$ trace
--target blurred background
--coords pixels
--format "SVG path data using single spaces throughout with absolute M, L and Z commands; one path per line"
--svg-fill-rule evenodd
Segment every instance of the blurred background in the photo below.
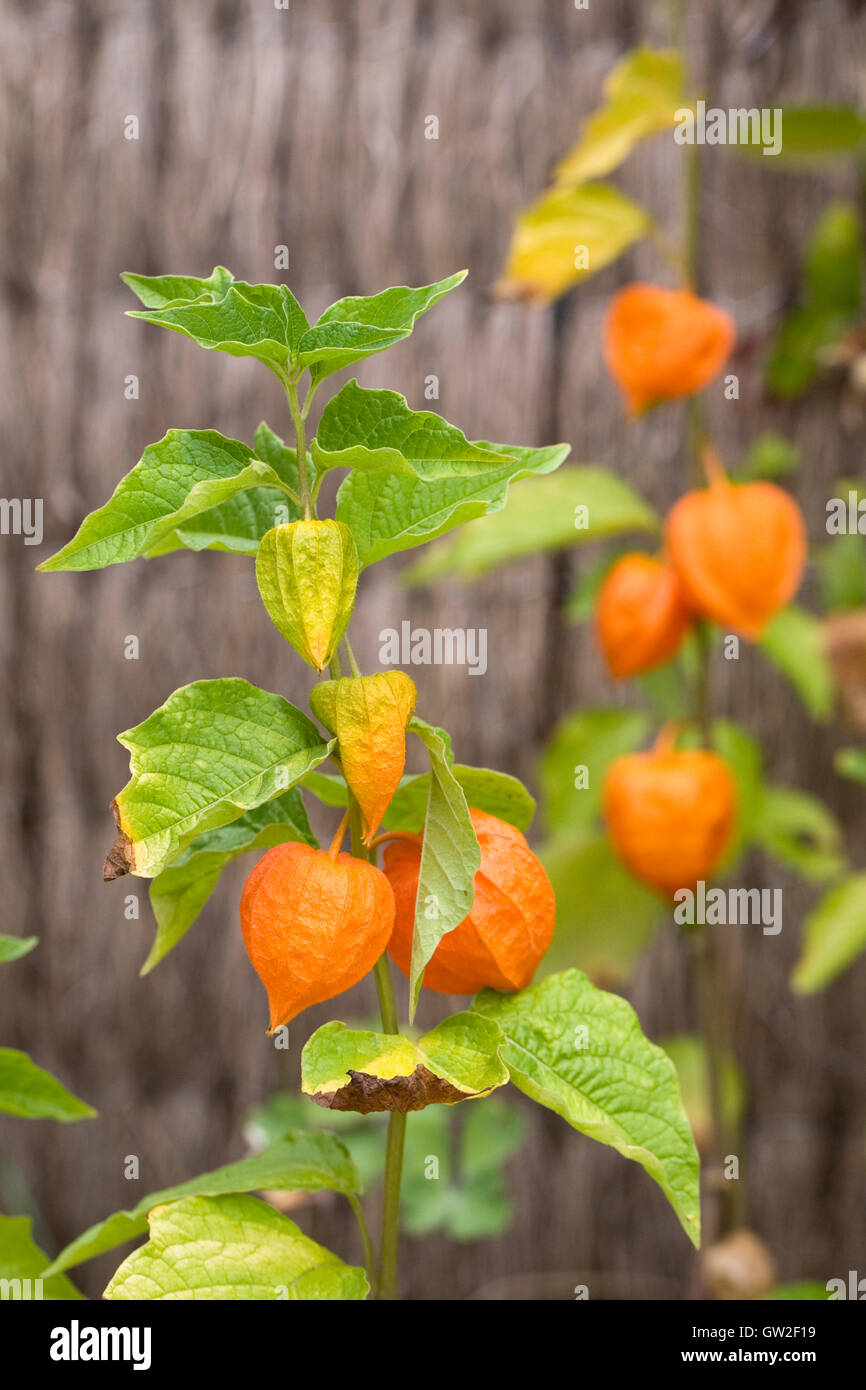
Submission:
M 0 977 L 0 1041 L 26 1049 L 101 1113 L 73 1127 L 0 1117 L 2 1207 L 36 1212 L 40 1242 L 52 1251 L 113 1208 L 244 1154 L 246 1116 L 277 1090 L 296 1091 L 300 1046 L 335 1006 L 316 1008 L 293 1023 L 287 1054 L 267 1040 L 264 993 L 243 952 L 236 905 L 249 860 L 233 865 L 191 933 L 151 976 L 137 978 L 154 932 L 143 879 L 101 883 L 101 864 L 114 832 L 107 805 L 127 779 L 127 758 L 114 735 L 140 721 L 177 687 L 198 678 L 239 674 L 304 706 L 313 677 L 275 633 L 260 606 L 251 562 L 228 554 L 182 554 L 82 575 L 33 574 L 168 426 L 213 429 L 249 441 L 260 418 L 289 431 L 280 385 L 254 361 L 227 358 L 123 316 L 133 303 L 119 272 L 207 274 L 219 262 L 247 281 L 287 280 L 312 317 L 338 296 L 436 280 L 466 265 L 470 279 L 421 320 L 408 342 L 359 366 L 362 384 L 395 388 L 423 409 L 425 377 L 439 376 L 438 410 L 471 437 L 538 445 L 570 440 L 573 460 L 613 467 L 663 509 L 687 484 L 679 405 L 630 425 L 600 358 L 600 322 L 610 293 L 631 278 L 667 280 L 646 244 L 549 309 L 493 301 L 515 214 L 542 191 L 618 56 L 638 42 L 667 42 L 665 6 L 642 0 L 422 0 L 293 0 L 286 11 L 267 0 L 2 0 L 0 353 L 1 493 L 45 498 L 45 545 L 0 537 L 0 855 L 4 932 L 40 936 L 39 948 Z M 817 893 L 753 857 L 746 881 L 785 889 L 785 929 L 778 939 L 730 927 L 723 962 L 737 1005 L 734 1049 L 750 1084 L 745 1126 L 750 1224 L 770 1246 L 784 1278 L 831 1278 L 862 1267 L 866 962 L 855 966 L 823 993 L 797 1000 L 786 986 L 802 919 Z M 662 1195 L 642 1170 L 511 1093 L 527 1135 L 507 1164 L 513 1215 L 496 1237 L 453 1246 L 443 1232 L 404 1241 L 401 1290 L 407 1298 L 570 1298 L 581 1281 L 598 1297 L 686 1298 L 695 1288 L 695 1258 Z M 488 673 L 477 679 L 458 667 L 416 668 L 420 712 L 450 729 L 459 761 L 505 769 L 535 785 L 540 748 L 566 710 L 625 698 L 607 682 L 589 632 L 565 622 L 559 607 L 584 559 L 574 554 L 528 559 L 474 584 L 405 589 L 400 570 L 411 554 L 379 564 L 363 580 L 352 641 L 366 670 L 378 665 L 378 631 L 391 626 L 487 627 Z M 766 398 L 759 363 L 798 282 L 805 241 L 816 214 L 832 197 L 860 198 L 857 168 L 850 161 L 818 173 L 775 170 L 720 150 L 702 162 L 701 289 L 736 317 L 739 403 L 710 392 L 709 421 L 724 456 L 739 457 L 757 432 L 774 428 L 797 444 L 806 462 L 790 483 L 817 538 L 835 479 L 861 474 L 865 417 L 836 378 L 793 405 Z M 688 7 L 686 34 L 692 76 L 715 104 L 772 107 L 810 100 L 866 105 L 866 17 L 862 3 L 829 0 L 711 0 Z M 738 662 L 715 663 L 712 700 L 761 736 L 776 779 L 822 794 L 841 819 L 856 864 L 866 820 L 865 792 L 833 774 L 832 753 L 851 733 L 812 724 L 785 683 L 746 648 Z M 658 935 L 627 992 L 651 1038 L 695 1028 L 689 965 L 672 924 Z M 660 138 L 625 166 L 620 183 L 676 235 L 680 214 L 678 147 Z M 353 1260 L 361 1254 L 349 1207 L 318 1197 L 296 1216 L 312 1235 Z M 97 1297 L 118 1260 L 114 1254 L 72 1273 L 86 1293 Z M 335 1007 L 345 1019 L 372 1016 L 374 991 L 361 987 Z M 140 1182 L 123 1178 L 126 1155 L 140 1157 Z M 140 920 L 125 919 L 124 898 L 139 895 Z M 278 246 L 289 247 L 289 271 L 274 271 Z M 420 1022 L 441 1017 L 443 1000 L 433 997 Z M 140 659 L 124 659 L 127 636 L 139 637 Z M 139 139 L 124 138 L 127 116 L 139 117 Z M 424 138 L 427 116 L 439 117 L 439 139 Z M 127 376 L 139 377 L 139 399 L 124 398 Z

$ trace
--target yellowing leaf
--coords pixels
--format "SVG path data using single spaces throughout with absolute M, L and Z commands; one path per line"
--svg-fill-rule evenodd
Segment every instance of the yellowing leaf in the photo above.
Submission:
M 673 125 L 676 112 L 685 108 L 683 63 L 676 52 L 640 48 L 630 53 L 610 71 L 604 85 L 605 104 L 588 119 L 577 144 L 557 167 L 555 177 L 558 185 L 575 185 L 606 174 L 619 165 L 640 141 Z
M 363 677 L 351 677 L 321 683 L 311 691 L 310 702 L 314 715 L 338 738 L 338 754 L 345 779 L 360 805 L 364 821 L 364 841 L 369 845 L 401 780 L 405 764 L 405 742 L 406 728 L 415 708 L 417 692 L 412 679 L 400 670 Z
M 246 1195 L 230 1194 L 213 1197 L 196 1196 L 156 1206 L 149 1214 L 150 1240 L 123 1261 L 102 1296 L 113 1301 L 218 1301 L 239 1300 L 277 1301 L 364 1300 L 369 1290 L 364 1269 L 348 1265 L 305 1235 L 295 1224 L 263 1201 Z
M 645 210 L 610 185 L 591 183 L 575 187 L 556 187 L 547 192 L 517 218 L 504 277 L 495 288 L 498 297 L 522 299 L 545 303 L 558 297 L 573 285 L 595 273 L 614 260 L 650 229 L 651 220 Z
M 364 1114 L 386 1110 L 406 1113 L 422 1109 L 432 1104 L 451 1104 L 483 1096 L 508 1081 L 508 1073 L 499 1053 L 506 1043 L 497 1023 L 476 1013 L 462 1012 L 448 1018 L 416 1042 L 405 1037 L 350 1029 L 336 1021 L 325 1024 L 307 1041 L 302 1054 L 302 1090 L 319 1105 L 336 1111 L 353 1111 Z

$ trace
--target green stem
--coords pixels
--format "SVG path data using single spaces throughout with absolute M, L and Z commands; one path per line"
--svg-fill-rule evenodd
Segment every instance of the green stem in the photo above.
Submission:
M 710 1175 L 710 1194 L 717 1204 L 717 1215 L 708 1234 L 710 1241 L 736 1228 L 743 1221 L 744 1192 L 741 1178 L 725 1179 L 724 1167 L 726 1155 L 738 1153 L 739 1137 L 728 1125 L 724 1102 L 724 1068 L 728 1047 L 728 1034 L 723 984 L 719 963 L 719 943 L 710 924 L 705 923 L 686 933 L 692 954 L 697 992 L 699 1027 L 704 1046 L 710 1117 L 707 1169 Z M 695 715 L 704 748 L 712 747 L 712 728 L 709 695 L 709 663 L 712 632 L 709 623 L 699 622 L 696 629 L 698 648 L 698 664 L 695 693 Z
M 727 1030 L 725 1024 L 725 1003 L 722 993 L 716 942 L 707 923 L 689 933 L 696 977 L 701 1036 L 704 1042 L 710 1114 L 710 1133 L 708 1139 L 708 1167 L 711 1179 L 711 1190 L 719 1204 L 718 1228 L 707 1233 L 711 1241 L 743 1224 L 744 1200 L 743 1180 L 739 1177 L 727 1180 L 724 1173 L 726 1155 L 737 1153 L 740 1137 L 729 1128 L 724 1101 L 724 1061 L 727 1051 Z
M 684 0 L 668 0 L 670 37 L 671 45 L 676 48 L 682 49 L 683 41 Z
M 727 1019 L 719 957 L 719 943 L 711 926 L 705 923 L 687 934 L 693 958 L 701 1033 L 705 1050 L 710 1113 L 710 1131 L 708 1143 L 711 1190 L 718 1203 L 717 1230 L 709 1232 L 711 1240 L 742 1223 L 744 1206 L 742 1179 L 725 1179 L 723 1166 L 726 1155 L 737 1151 L 738 1135 L 729 1131 L 724 1102 L 724 1066 L 728 1048 Z M 700 291 L 700 214 L 701 206 L 700 149 L 695 144 L 686 147 L 682 223 L 683 263 L 689 287 L 696 293 Z M 696 716 L 704 747 L 711 748 L 712 727 L 709 694 L 709 661 L 712 636 L 709 624 L 702 622 L 697 627 L 699 662 L 696 683 Z M 702 456 L 706 433 L 703 403 L 694 395 L 688 398 L 685 415 L 687 462 L 698 487 L 705 483 Z M 685 46 L 685 17 L 687 0 L 670 0 L 671 37 L 682 57 L 684 74 L 688 75 L 688 57 Z
M 375 1257 L 372 1242 L 361 1204 L 355 1194 L 347 1194 L 349 1202 L 356 1217 L 360 1232 L 364 1251 L 364 1261 L 370 1283 L 374 1284 L 375 1272 Z
M 301 410 L 302 418 L 306 420 L 315 394 L 319 386 L 320 382 L 311 381 Z
M 397 1293 L 397 1273 L 398 1263 L 401 1177 L 407 1115 L 392 1111 L 389 1117 L 384 1184 L 380 1249 L 375 1294 L 376 1300 L 395 1300 Z M 378 993 L 383 1033 L 396 1034 L 399 1030 L 399 1021 L 387 953 L 384 953 L 377 962 L 374 971 Z M 352 852 L 356 857 L 368 859 L 369 853 L 363 844 L 361 812 L 356 799 L 350 794 L 350 824 Z
M 307 469 L 306 448 L 305 414 L 298 401 L 297 382 L 290 377 L 285 377 L 285 388 L 295 431 L 296 449 L 296 459 L 301 499 L 306 521 L 312 518 L 312 507 Z M 308 405 L 309 395 L 304 406 Z
M 712 632 L 709 623 L 699 619 L 695 629 L 695 633 L 698 651 L 698 663 L 696 675 L 695 702 L 695 715 L 703 746 L 708 749 L 712 747 L 712 727 L 709 696 L 709 667 Z
M 691 282 L 689 272 L 679 248 L 669 239 L 659 225 L 653 222 L 649 231 L 649 235 L 657 249 L 674 271 L 680 281 L 689 287 Z
M 389 1117 L 384 1184 L 380 1250 L 376 1294 L 378 1300 L 395 1300 L 397 1295 L 397 1280 L 400 1209 L 400 1192 L 406 1123 L 406 1114 L 392 1111 Z M 398 1032 L 399 1024 L 387 953 L 376 963 L 375 972 L 380 1004 L 383 1032 L 393 1034 Z
M 378 994 L 383 1031 L 388 1034 L 396 1034 L 399 1030 L 399 1022 L 387 953 L 383 953 L 374 967 L 374 972 Z
M 391 1301 L 396 1299 L 399 1237 L 400 1189 L 406 1122 L 406 1114 L 392 1111 L 390 1115 L 387 1142 L 380 1253 L 376 1297 L 380 1300 Z
M 698 144 L 692 144 L 687 147 L 685 155 L 685 175 L 683 197 L 683 263 L 690 287 L 696 291 L 699 277 L 700 191 L 700 150 Z
M 345 648 L 351 670 L 354 677 L 360 677 L 362 673 L 347 634 L 343 639 L 343 644 Z

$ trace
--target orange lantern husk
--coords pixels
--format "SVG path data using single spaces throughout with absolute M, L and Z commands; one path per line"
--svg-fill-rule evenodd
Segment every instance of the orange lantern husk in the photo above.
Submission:
M 330 999 L 355 985 L 371 970 L 385 949 L 394 925 L 394 897 L 386 875 L 372 864 L 346 853 L 328 852 L 295 842 L 275 846 L 258 862 L 246 881 L 241 901 L 242 934 L 250 960 L 268 992 L 270 1033 L 310 1006 Z
M 635 415 L 662 401 L 687 396 L 703 389 L 719 372 L 734 346 L 736 334 L 732 318 L 724 311 L 686 290 L 674 290 L 636 282 L 615 295 L 608 306 L 603 332 L 603 348 L 606 365 L 625 396 L 629 412 Z
M 471 911 L 457 927 L 443 937 L 425 970 L 423 985 L 437 993 L 472 994 L 485 987 L 513 992 L 528 985 L 552 938 L 555 921 L 555 899 L 547 875 L 522 833 L 510 824 L 474 808 L 470 812 L 481 850 L 481 865 L 474 878 L 474 899 Z M 384 869 L 395 895 L 395 927 L 387 950 L 403 974 L 409 976 L 422 841 L 420 836 L 402 836 L 385 847 Z
M 668 564 L 645 554 L 635 553 L 621 557 L 607 574 L 599 590 L 595 614 L 595 632 L 610 673 L 614 678 L 622 679 L 659 667 L 674 656 L 691 624 L 692 616 L 676 571 Z

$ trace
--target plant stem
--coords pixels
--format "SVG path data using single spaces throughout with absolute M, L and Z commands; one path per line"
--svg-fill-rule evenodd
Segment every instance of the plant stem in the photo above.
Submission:
M 392 1111 L 389 1117 L 387 1142 L 379 1261 L 374 1295 L 377 1300 L 395 1300 L 397 1293 L 397 1272 L 399 1239 L 400 1193 L 406 1122 L 406 1115 Z M 383 1033 L 395 1034 L 400 1029 L 387 952 L 377 961 L 374 971 L 378 993 Z M 352 852 L 357 857 L 369 859 L 369 853 L 364 845 L 361 813 L 357 801 L 350 793 L 349 812 Z
M 685 172 L 683 185 L 682 228 L 682 251 L 681 264 L 687 287 L 697 294 L 700 280 L 700 152 L 697 144 L 691 144 L 684 150 Z M 692 395 L 686 400 L 687 460 L 696 483 L 700 485 L 702 478 L 700 453 L 704 432 L 703 407 L 699 397 Z M 685 43 L 685 22 L 686 0 L 671 0 L 670 7 L 671 40 L 680 53 L 686 82 L 688 82 L 688 56 Z
M 364 1259 L 369 1281 L 373 1284 L 375 1276 L 375 1256 L 369 1230 L 363 1213 L 363 1209 L 357 1197 L 353 1194 L 347 1194 L 349 1202 L 356 1217 L 360 1232 L 364 1251 Z
M 724 1067 L 728 1049 L 725 1003 L 717 940 L 712 926 L 706 922 L 686 933 L 692 956 L 697 991 L 700 1034 L 704 1045 L 710 1116 L 710 1132 L 708 1138 L 708 1167 L 711 1175 L 710 1190 L 719 1203 L 718 1217 L 709 1239 L 714 1239 L 736 1228 L 743 1220 L 744 1199 L 741 1178 L 725 1179 L 724 1160 L 738 1148 L 738 1137 L 728 1126 L 724 1102 Z M 696 684 L 696 718 L 704 747 L 711 748 L 712 738 L 708 677 L 711 631 L 709 623 L 699 622 L 696 629 L 699 656 Z
M 699 252 L 700 222 L 700 163 L 699 147 L 694 143 L 687 147 L 685 157 L 685 175 L 683 197 L 683 216 L 684 240 L 682 260 L 690 287 L 696 291 L 700 275 Z
M 683 38 L 684 0 L 668 0 L 669 23 L 671 46 L 682 50 Z
M 709 662 L 712 637 L 710 625 L 706 621 L 699 620 L 695 628 L 698 656 L 695 697 L 696 717 L 703 746 L 708 749 L 712 747 L 712 724 L 710 712 L 709 689 Z
M 383 844 L 395 841 L 404 841 L 413 845 L 417 846 L 418 842 L 418 835 L 414 833 L 401 831 L 385 831 L 372 840 L 370 848 L 374 850 Z
M 388 961 L 387 953 L 384 953 L 375 964 L 374 971 L 378 993 L 383 1032 L 390 1034 L 396 1034 L 399 1029 L 399 1023 Z
M 347 634 L 343 639 L 343 644 L 345 648 L 351 670 L 354 677 L 360 677 L 362 673 Z
M 307 469 L 306 448 L 305 415 L 299 404 L 296 380 L 287 376 L 284 381 L 290 411 L 294 425 L 296 445 L 296 459 L 301 498 L 304 511 L 305 520 L 310 520 L 312 516 L 312 509 Z M 309 394 L 304 408 L 308 408 Z
M 397 1295 L 397 1274 L 398 1256 L 400 1188 L 406 1124 L 406 1114 L 392 1111 L 390 1115 L 387 1142 L 381 1240 L 376 1297 L 380 1300 L 394 1300 Z
M 671 267 L 679 279 L 686 287 L 690 287 L 691 277 L 679 248 L 673 243 L 669 239 L 659 226 L 655 223 L 650 227 L 649 235 L 659 253 Z
M 329 848 L 328 853 L 331 857 L 335 857 L 338 853 L 344 837 L 350 820 L 350 811 L 347 810 L 340 823 Z
M 340 679 L 343 675 L 343 671 L 341 659 L 339 653 L 339 649 L 335 649 L 329 664 L 329 675 L 331 679 Z
M 710 1238 L 714 1239 L 736 1228 L 743 1221 L 743 1191 L 740 1178 L 726 1179 L 724 1173 L 725 1160 L 737 1145 L 737 1136 L 729 1130 L 724 1099 L 724 1064 L 727 1051 L 726 1042 L 725 1014 L 716 946 L 711 927 L 706 924 L 689 934 L 696 979 L 701 1032 L 705 1046 L 710 1110 L 709 1163 L 711 1174 L 711 1190 L 720 1202 L 718 1229 L 710 1232 Z
M 710 1112 L 709 1163 L 712 1175 L 712 1191 L 720 1200 L 718 1227 L 709 1234 L 712 1239 L 741 1223 L 744 1198 L 740 1180 L 725 1180 L 723 1168 L 724 1157 L 736 1146 L 737 1136 L 729 1133 L 724 1105 L 724 1066 L 727 1053 L 727 1033 L 718 945 L 711 926 L 705 923 L 687 934 L 694 965 L 701 1033 L 705 1049 Z M 682 222 L 683 262 L 689 287 L 696 293 L 700 290 L 700 150 L 695 143 L 686 147 Z M 712 730 L 708 679 L 711 638 L 710 625 L 702 622 L 697 625 L 699 660 L 695 690 L 695 714 L 704 747 L 711 748 Z M 706 434 L 702 402 L 694 394 L 687 399 L 685 417 L 687 462 L 698 488 L 711 479 L 704 477 Z M 688 82 L 688 57 L 685 44 L 685 21 L 687 0 L 670 0 L 671 38 L 682 56 L 683 70 Z

